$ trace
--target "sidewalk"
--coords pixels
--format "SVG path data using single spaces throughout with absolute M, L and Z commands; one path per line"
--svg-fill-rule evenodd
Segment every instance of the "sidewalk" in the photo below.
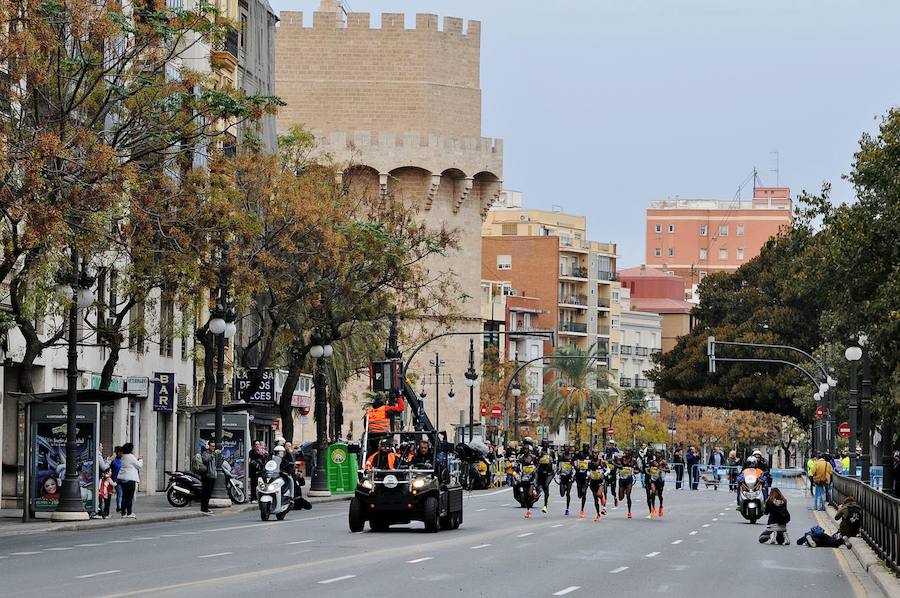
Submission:
M 48 519 L 37 519 L 24 524 L 21 519 L 21 511 L 5 510 L 0 514 L 0 538 L 14 536 L 42 533 L 50 531 L 74 531 L 150 523 L 172 521 L 202 517 L 198 502 L 182 508 L 177 508 L 170 506 L 163 492 L 152 495 L 139 495 L 135 498 L 134 511 L 137 519 L 125 519 L 114 513 L 107 519 L 96 518 L 77 522 L 53 522 Z M 233 505 L 225 509 L 214 509 L 215 514 L 228 515 L 257 509 L 257 505 L 248 503 L 240 505 Z M 313 505 L 317 504 L 349 500 L 353 494 L 347 494 L 327 497 L 306 497 Z

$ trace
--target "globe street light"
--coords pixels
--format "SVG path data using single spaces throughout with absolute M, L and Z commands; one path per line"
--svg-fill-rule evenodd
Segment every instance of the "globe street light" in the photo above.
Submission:
M 474 389 L 478 375 L 475 369 L 475 361 L 474 340 L 470 338 L 469 357 L 468 368 L 464 374 L 465 382 L 469 389 L 469 442 L 472 442 L 474 431 Z
M 94 298 L 91 288 L 95 279 L 88 273 L 86 263 L 82 260 L 79 268 L 79 255 L 73 247 L 70 258 L 70 267 L 65 280 L 59 287 L 66 291 L 69 300 L 68 327 L 66 426 L 66 450 L 65 475 L 60 488 L 60 498 L 56 509 L 50 517 L 55 521 L 87 520 L 89 516 L 81 496 L 81 488 L 77 463 L 78 456 L 77 421 L 77 392 L 78 370 L 77 358 L 78 326 L 78 312 L 93 304 Z
M 853 345 L 846 348 L 844 355 L 850 365 L 849 418 L 850 433 L 848 441 L 849 455 L 850 462 L 849 467 L 849 475 L 855 478 L 857 469 L 858 459 L 857 449 L 859 396 L 858 387 L 858 363 L 862 357 L 863 349 L 859 346 Z
M 330 496 L 325 462 L 327 446 L 327 405 L 325 371 L 325 360 L 333 355 L 333 348 L 326 336 L 317 330 L 310 339 L 312 344 L 308 354 L 316 360 L 314 376 L 314 406 L 316 425 L 316 461 L 309 493 L 310 496 Z
M 216 357 L 214 439 L 219 452 L 223 449 L 225 373 L 225 351 L 228 339 L 236 334 L 236 312 L 229 299 L 227 259 L 228 244 L 223 244 L 220 269 L 218 277 L 216 302 L 208 323 L 208 330 L 212 334 Z M 216 475 L 209 502 L 210 508 L 226 508 L 232 505 L 227 490 L 221 455 L 216 457 Z

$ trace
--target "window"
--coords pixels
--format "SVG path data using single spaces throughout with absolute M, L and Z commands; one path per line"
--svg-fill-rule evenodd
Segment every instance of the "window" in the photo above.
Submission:
M 145 352 L 146 329 L 145 326 L 145 305 L 139 302 L 132 307 L 129 313 L 129 325 L 130 349 L 136 353 L 141 354 Z
M 719 236 L 728 236 L 729 232 L 729 228 L 728 225 L 720 225 L 719 228 Z
M 619 319 L 614 317 L 612 318 L 611 319 L 611 328 L 614 329 L 618 329 L 619 327 Z
M 705 271 L 700 271 L 699 276 L 699 280 L 701 281 L 707 276 L 707 272 Z
M 650 333 L 651 337 L 650 346 L 651 349 L 658 348 L 657 341 L 657 335 L 654 331 Z
M 667 249 L 667 255 L 670 257 L 674 256 L 674 248 L 671 248 L 671 247 Z
M 659 247 L 655 248 L 654 253 L 655 257 L 661 257 L 662 253 L 662 252 L 661 248 L 657 248 Z
M 721 248 L 719 251 L 719 259 L 722 260 L 727 260 L 728 258 L 728 252 L 727 248 Z
M 660 224 L 656 224 L 655 227 L 655 232 L 657 233 L 661 233 L 662 231 L 662 225 Z
M 669 224 L 668 227 L 668 232 L 670 233 L 674 233 L 675 231 L 675 225 L 673 224 Z
M 739 261 L 744 259 L 744 248 L 740 247 L 736 250 L 736 257 Z
M 502 224 L 501 231 L 502 236 L 516 236 L 518 233 L 518 223 L 512 223 L 510 224 Z
M 736 232 L 737 236 L 744 236 L 744 225 L 742 224 L 737 224 L 736 227 Z
M 707 260 L 708 256 L 708 254 L 707 249 L 703 248 L 702 247 L 699 251 L 699 259 L 702 260 Z
M 159 352 L 160 356 L 172 358 L 173 354 L 174 320 L 174 302 L 170 299 L 161 299 L 160 306 L 160 337 Z
M 612 293 L 612 299 L 613 303 L 618 304 L 620 300 L 620 291 L 618 290 L 613 290 Z
M 497 270 L 511 270 L 512 266 L 511 259 L 511 255 L 497 255 Z
M 704 237 L 708 235 L 708 225 L 706 224 L 701 224 L 700 227 L 700 236 L 704 236 Z

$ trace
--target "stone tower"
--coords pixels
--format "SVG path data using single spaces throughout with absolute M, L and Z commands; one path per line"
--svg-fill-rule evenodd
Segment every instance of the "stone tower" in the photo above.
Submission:
M 369 13 L 343 13 L 338 0 L 322 0 L 320 10 L 314 13 L 312 27 L 304 27 L 302 12 L 282 12 L 276 39 L 276 94 L 287 103 L 278 116 L 279 132 L 299 123 L 316 133 L 323 149 L 348 166 L 352 163 L 354 184 L 362 179 L 374 191 L 395 193 L 420 209 L 421 218 L 436 227 L 442 224 L 459 231 L 459 250 L 428 266 L 431 270 L 452 271 L 467 298 L 458 306 L 462 316 L 450 328 L 459 331 L 482 331 L 480 314 L 481 224 L 490 205 L 500 195 L 502 174 L 502 141 L 481 137 L 480 22 L 444 17 L 442 25 L 436 15 L 416 14 L 415 27 L 407 28 L 403 14 L 381 14 L 380 27 L 372 27 Z M 459 421 L 459 410 L 469 411 L 464 375 L 468 361 L 469 337 L 450 337 L 430 344 L 412 363 L 409 372 L 428 376 L 426 407 L 433 416 L 435 408 L 434 374 L 428 362 L 439 351 L 442 362 L 440 419 L 443 429 Z M 350 419 L 358 419 L 359 407 L 346 405 L 345 432 Z M 480 371 L 481 338 L 476 337 L 477 367 Z M 454 382 L 455 400 L 447 399 L 450 377 Z M 359 435 L 359 422 L 353 429 Z

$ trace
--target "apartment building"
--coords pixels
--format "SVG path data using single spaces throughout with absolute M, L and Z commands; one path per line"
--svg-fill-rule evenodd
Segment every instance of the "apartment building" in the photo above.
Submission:
M 691 313 L 693 305 L 684 299 L 685 281 L 673 272 L 649 267 L 644 265 L 634 268 L 628 268 L 619 272 L 622 288 L 628 292 L 631 311 L 659 314 L 661 318 L 660 349 L 665 352 L 674 347 L 679 336 L 689 333 L 693 324 Z
M 687 289 L 697 284 L 709 273 L 723 271 L 732 272 L 757 255 L 768 239 L 792 224 L 792 202 L 789 187 L 754 187 L 752 199 L 731 201 L 686 199 L 654 201 L 646 212 L 646 266 L 672 271 L 682 278 Z
M 631 388 L 643 389 L 646 393 L 647 407 L 650 412 L 658 413 L 660 408 L 660 398 L 654 391 L 653 383 L 647 377 L 647 373 L 655 367 L 651 356 L 661 351 L 662 333 L 662 314 L 632 310 L 630 289 L 623 287 L 619 292 L 619 301 L 622 309 L 621 330 L 621 344 L 611 350 L 620 356 L 619 387 L 624 389 Z

